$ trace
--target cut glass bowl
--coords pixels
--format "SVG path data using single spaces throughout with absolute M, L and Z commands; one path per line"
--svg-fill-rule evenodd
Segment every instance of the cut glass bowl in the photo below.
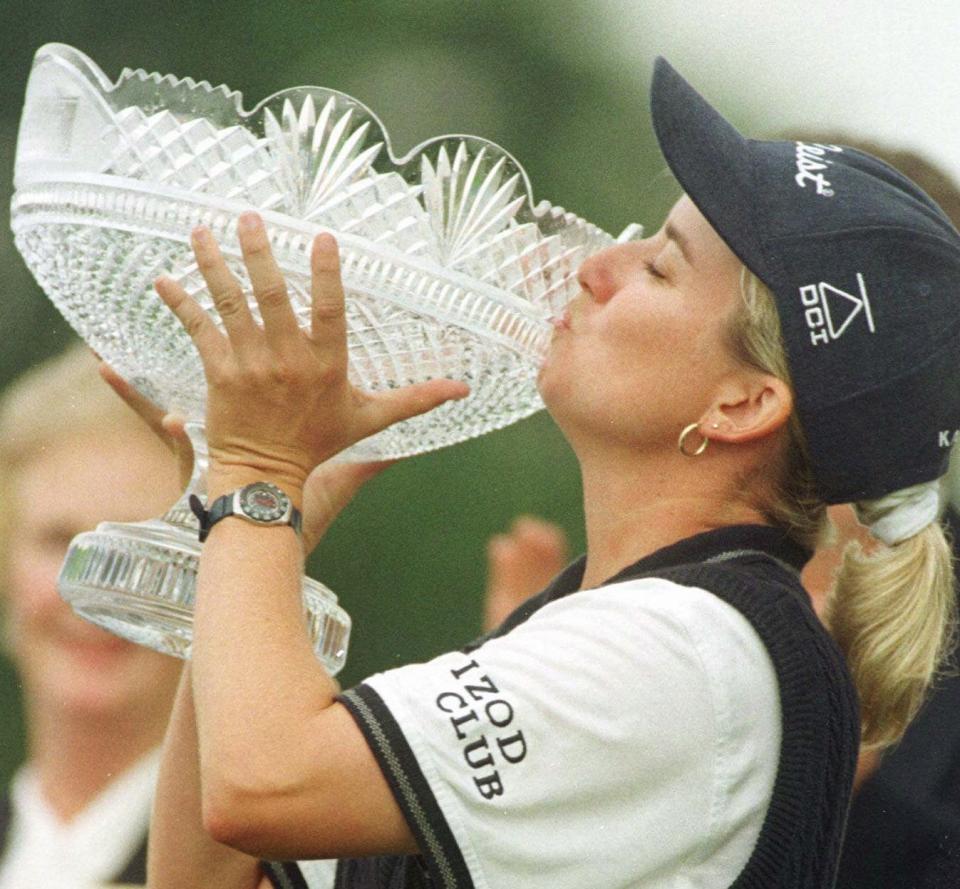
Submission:
M 398 159 L 378 118 L 359 101 L 332 89 L 300 87 L 279 92 L 246 111 L 240 94 L 222 86 L 127 69 L 112 83 L 84 53 L 53 43 L 37 52 L 27 89 L 17 148 L 11 217 L 16 244 L 43 290 L 87 343 L 133 385 L 160 405 L 200 422 L 204 414 L 205 386 L 200 360 L 188 336 L 152 289 L 159 275 L 174 277 L 220 323 L 190 249 L 189 232 L 200 223 L 211 228 L 234 272 L 250 292 L 235 232 L 236 216 L 251 207 L 260 211 L 302 325 L 310 324 L 309 249 L 314 234 L 330 230 L 339 241 L 345 290 L 351 382 L 368 390 L 382 390 L 440 377 L 463 380 L 472 387 L 469 397 L 403 422 L 353 446 L 346 459 L 393 459 L 441 447 L 505 426 L 541 408 L 534 379 L 551 336 L 550 321 L 579 289 L 575 271 L 585 256 L 640 233 L 632 225 L 617 239 L 560 207 L 534 202 L 527 176 L 506 150 L 471 135 L 435 137 Z M 175 604 L 179 617 L 155 615 L 174 601 L 136 559 L 161 553 L 161 575 L 195 531 L 194 519 L 181 502 L 125 548 L 117 548 L 127 526 L 110 525 L 77 569 L 73 547 L 62 576 L 62 591 L 85 616 L 145 644 L 183 654 L 189 649 L 192 582 L 184 579 Z M 330 591 L 315 585 L 308 614 L 322 601 L 341 626 L 344 653 L 349 622 Z M 134 566 L 124 583 L 111 582 L 121 550 Z M 195 569 L 196 543 L 181 560 Z M 159 621 L 164 642 L 149 636 Z M 136 613 L 120 613 L 127 599 Z M 191 490 L 202 488 L 202 471 Z

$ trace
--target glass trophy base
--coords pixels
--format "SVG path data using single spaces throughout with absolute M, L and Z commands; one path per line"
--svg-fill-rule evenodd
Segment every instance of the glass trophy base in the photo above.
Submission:
M 198 565 L 201 547 L 194 533 L 160 519 L 139 523 L 101 523 L 95 531 L 83 533 L 72 539 L 58 582 L 60 593 L 78 615 L 125 639 L 169 655 L 189 659 L 192 641 L 192 623 Z M 306 626 L 314 652 L 332 676 L 345 664 L 350 631 L 350 617 L 337 603 L 337 596 L 318 582 L 304 576 L 302 586 Z

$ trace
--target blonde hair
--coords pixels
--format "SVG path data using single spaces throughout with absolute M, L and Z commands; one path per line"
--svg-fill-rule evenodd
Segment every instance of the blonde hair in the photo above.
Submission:
M 22 375 L 7 388 L 0 399 L 0 504 L 10 504 L 14 481 L 22 468 L 45 449 L 63 440 L 84 434 L 115 435 L 119 432 L 148 432 L 148 427 L 110 388 L 99 376 L 97 361 L 86 347 L 75 343 L 59 355 L 46 361 Z M 5 560 L 3 545 L 7 537 L 7 522 L 12 520 L 11 509 L 0 509 L 0 570 Z
M 114 423 L 138 424 L 142 422 L 105 383 L 99 376 L 97 360 L 88 349 L 78 343 L 18 377 L 3 393 L 0 399 L 0 467 L 4 471 L 29 459 L 44 446 L 68 437 L 89 431 L 109 429 Z
M 956 602 L 951 549 L 938 522 L 912 537 L 889 548 L 879 543 L 869 555 L 855 542 L 847 547 L 824 613 L 824 622 L 844 654 L 860 699 L 863 749 L 882 748 L 897 742 L 919 709 L 953 646 L 956 628 Z M 785 528 L 793 539 L 812 550 L 822 542 L 827 528 L 826 506 L 819 498 L 796 413 L 791 420 L 776 482 L 762 509 L 772 523 Z M 744 267 L 741 278 L 742 304 L 733 315 L 728 331 L 729 348 L 739 360 L 790 383 L 786 354 L 774 299 L 766 285 Z

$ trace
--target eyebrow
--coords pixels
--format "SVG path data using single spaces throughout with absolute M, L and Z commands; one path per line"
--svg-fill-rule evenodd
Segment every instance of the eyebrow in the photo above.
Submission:
M 691 256 L 689 248 L 689 242 L 685 235 L 676 229 L 671 222 L 667 222 L 664 227 L 664 231 L 667 238 L 675 242 L 688 264 L 691 264 Z

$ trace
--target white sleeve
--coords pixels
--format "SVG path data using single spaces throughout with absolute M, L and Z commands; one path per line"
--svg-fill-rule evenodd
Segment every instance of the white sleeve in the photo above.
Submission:
M 379 674 L 342 696 L 364 732 L 440 886 L 564 889 L 585 886 L 663 886 L 665 875 L 694 870 L 700 856 L 724 852 L 721 836 L 740 836 L 728 868 L 733 880 L 755 841 L 772 787 L 779 744 L 779 716 L 774 672 L 761 642 L 739 612 L 709 593 L 658 579 L 645 579 L 577 593 L 546 606 L 519 627 L 467 654 L 457 653 Z M 755 773 L 758 760 L 763 766 L 746 791 L 742 772 Z
M 262 866 L 274 889 L 334 889 L 337 873 L 338 861 L 329 859 L 317 860 L 287 861 L 263 861 Z

